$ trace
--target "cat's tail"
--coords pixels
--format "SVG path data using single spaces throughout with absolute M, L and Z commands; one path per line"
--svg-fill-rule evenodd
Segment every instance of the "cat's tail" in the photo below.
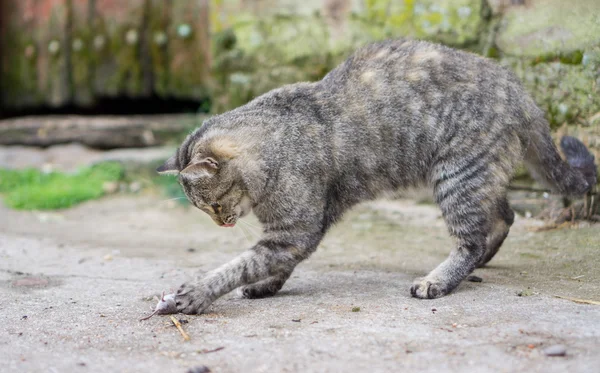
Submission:
M 580 140 L 570 136 L 565 136 L 561 139 L 560 146 L 567 160 L 562 159 L 551 137 L 548 124 L 545 119 L 541 118 L 532 123 L 525 161 L 526 166 L 534 178 L 554 191 L 564 196 L 582 196 L 593 188 L 597 181 L 597 168 L 594 161 L 594 157 Z

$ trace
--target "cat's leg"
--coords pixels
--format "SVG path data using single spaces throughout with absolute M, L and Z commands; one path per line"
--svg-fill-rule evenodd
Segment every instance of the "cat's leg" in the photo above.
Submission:
M 274 233 L 272 232 L 252 248 L 231 261 L 211 272 L 201 279 L 195 282 L 183 284 L 176 292 L 175 299 L 178 312 L 189 314 L 200 313 L 219 297 L 243 285 L 249 285 L 273 278 L 281 279 L 276 285 L 280 288 L 298 263 L 307 258 L 316 248 L 324 233 L 290 235 L 289 232 Z
M 514 213 L 510 206 L 506 197 L 499 200 L 496 219 L 490 233 L 487 238 L 485 253 L 478 264 L 478 267 L 482 267 L 492 259 L 498 251 L 507 236 L 514 221 Z
M 480 259 L 485 248 L 485 234 L 481 233 L 476 233 L 470 238 L 459 239 L 456 247 L 450 254 L 448 258 L 426 276 L 415 280 L 410 290 L 413 297 L 428 299 L 437 298 L 445 295 L 452 291 L 458 284 L 472 272 Z
M 412 296 L 420 298 L 436 298 L 446 295 L 451 291 L 476 268 L 486 253 L 487 237 L 491 233 L 498 205 L 503 198 L 508 177 L 496 169 L 489 169 L 485 162 L 475 160 L 463 166 L 452 176 L 437 181 L 434 190 L 436 200 L 441 209 L 451 235 L 457 239 L 457 243 L 448 258 L 426 276 L 415 280 L 411 289 Z
M 262 298 L 272 296 L 276 294 L 283 286 L 293 271 L 284 271 L 284 272 L 253 284 L 241 287 L 239 290 L 240 294 L 243 298 L 252 299 Z

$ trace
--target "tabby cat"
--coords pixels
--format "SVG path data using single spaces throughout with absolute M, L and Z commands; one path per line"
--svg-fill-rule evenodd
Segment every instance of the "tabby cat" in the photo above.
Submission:
M 195 282 L 183 284 L 175 293 L 177 311 L 190 314 L 202 312 L 218 297 L 240 287 L 244 298 L 268 297 L 280 290 L 296 266 L 314 252 L 328 229 L 341 218 L 344 212 L 359 202 L 375 199 L 385 193 L 425 184 L 431 187 L 451 235 L 456 238 L 456 245 L 447 259 L 426 276 L 415 280 L 409 292 L 416 298 L 437 298 L 449 293 L 478 266 L 482 266 L 495 255 L 508 233 L 514 217 L 506 196 L 507 187 L 515 169 L 523 160 L 536 178 L 562 195 L 582 196 L 596 184 L 595 160 L 582 143 L 571 137 L 563 138 L 562 145 L 567 161 L 561 158 L 551 138 L 548 125 L 543 114 L 512 73 L 489 60 L 476 55 L 421 41 L 396 40 L 370 44 L 359 50 L 318 82 L 292 84 L 273 90 L 234 110 L 208 119 L 183 142 L 174 156 L 156 171 L 176 174 L 190 202 L 210 216 L 217 225 L 228 227 L 253 211 L 264 227 L 262 239 L 246 252 Z

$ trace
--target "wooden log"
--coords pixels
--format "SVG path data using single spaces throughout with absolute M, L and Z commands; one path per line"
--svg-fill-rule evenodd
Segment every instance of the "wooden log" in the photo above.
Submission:
M 75 142 L 96 148 L 105 149 L 127 147 L 141 147 L 161 145 L 173 140 L 175 142 L 179 141 L 186 132 L 202 123 L 203 117 L 189 114 L 177 114 L 175 115 L 115 116 L 33 116 L 0 120 L 0 145 L 27 145 L 44 147 L 58 144 Z

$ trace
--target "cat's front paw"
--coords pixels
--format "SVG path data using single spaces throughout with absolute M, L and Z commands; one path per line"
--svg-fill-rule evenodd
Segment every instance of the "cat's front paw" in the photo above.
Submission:
M 175 295 L 175 304 L 177 308 L 177 312 L 187 314 L 198 314 L 204 311 L 212 302 L 204 287 L 199 284 L 189 283 L 185 283 L 180 286 Z
M 242 298 L 251 299 L 256 299 L 268 297 L 275 295 L 279 291 L 282 286 L 282 282 L 277 281 L 272 279 L 268 279 L 263 281 L 253 284 L 242 287 L 238 289 L 238 293 Z
M 410 290 L 412 296 L 417 298 L 426 299 L 440 298 L 450 292 L 447 287 L 444 283 L 431 279 L 427 277 L 418 278 L 414 281 L 412 286 Z

